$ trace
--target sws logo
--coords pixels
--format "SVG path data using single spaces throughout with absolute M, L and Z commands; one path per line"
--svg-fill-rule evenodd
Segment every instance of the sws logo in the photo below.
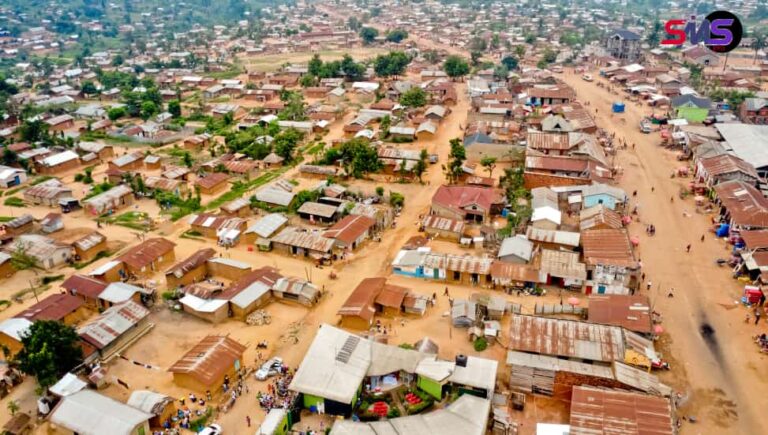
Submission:
M 663 40 L 660 44 L 669 45 L 683 45 L 687 39 L 694 45 L 698 44 L 703 42 L 707 48 L 714 52 L 721 53 L 728 53 L 737 47 L 741 41 L 743 34 L 743 27 L 737 16 L 727 11 L 715 11 L 706 16 L 701 25 L 697 27 L 696 17 L 692 16 L 688 21 L 676 19 L 666 21 L 664 26 L 667 34 L 675 37 Z

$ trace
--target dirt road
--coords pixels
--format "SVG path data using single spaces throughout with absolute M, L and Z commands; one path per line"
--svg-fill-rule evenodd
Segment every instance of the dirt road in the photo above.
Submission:
M 563 79 L 575 89 L 580 100 L 590 102 L 590 109 L 596 110 L 598 125 L 627 140 L 629 150 L 621 153 L 618 160 L 625 171 L 619 183 L 627 192 L 638 191 L 637 203 L 641 222 L 630 225 L 630 233 L 641 238 L 639 249 L 644 271 L 653 284 L 650 294 L 656 310 L 663 313 L 663 326 L 671 338 L 672 359 L 675 371 L 662 379 L 685 394 L 681 409 L 681 415 L 694 415 L 701 423 L 684 427 L 684 433 L 722 433 L 725 428 L 731 433 L 766 433 L 768 427 L 760 416 L 768 404 L 765 357 L 759 354 L 750 336 L 766 330 L 765 325 L 756 326 L 743 323 L 746 309 L 735 305 L 741 294 L 740 287 L 727 270 L 714 266 L 714 259 L 728 255 L 726 243 L 707 231 L 711 216 L 696 213 L 691 199 L 681 200 L 678 196 L 679 189 L 688 183 L 689 179 L 669 178 L 673 169 L 680 166 L 673 153 L 661 147 L 659 133 L 645 135 L 639 132 L 638 123 L 644 114 L 650 114 L 650 109 L 628 102 L 624 116 L 611 115 L 611 103 L 624 97 L 580 79 L 579 75 L 567 72 Z M 646 236 L 644 230 L 647 223 L 653 223 L 658 229 L 655 237 Z M 691 253 L 686 253 L 687 244 L 692 244 Z M 672 288 L 674 297 L 667 297 Z

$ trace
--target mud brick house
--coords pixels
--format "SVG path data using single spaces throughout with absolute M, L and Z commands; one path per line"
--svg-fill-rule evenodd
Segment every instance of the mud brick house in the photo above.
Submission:
M 208 261 L 216 255 L 216 251 L 211 248 L 206 248 L 197 251 L 187 258 L 175 264 L 165 272 L 167 287 L 171 289 L 201 281 L 207 277 L 208 273 L 207 267 Z
M 373 321 L 376 314 L 391 316 L 401 315 L 403 308 L 403 301 L 409 290 L 403 287 L 387 284 L 386 278 L 367 278 L 362 280 L 349 296 L 338 312 L 341 318 L 341 325 L 347 328 L 367 330 L 373 325 Z
M 75 250 L 75 255 L 80 258 L 80 261 L 85 262 L 92 260 L 101 253 L 107 251 L 107 237 L 100 233 L 95 231 L 71 243 Z
M 117 260 L 125 264 L 126 272 L 137 277 L 143 277 L 154 273 L 161 270 L 175 260 L 175 249 L 176 244 L 164 238 L 150 238 L 135 246 L 117 258 Z
M 244 365 L 243 355 L 247 347 L 228 337 L 211 335 L 204 338 L 194 346 L 183 356 L 170 367 L 168 371 L 172 373 L 174 382 L 181 387 L 196 392 L 201 395 L 208 391 L 218 394 L 222 389 L 225 377 L 232 383 L 236 382 L 238 370 Z
M 746 98 L 739 108 L 740 117 L 743 122 L 753 124 L 768 124 L 768 99 L 762 98 Z
M 195 185 L 199 186 L 201 193 L 208 195 L 214 195 L 226 189 L 230 177 L 223 173 L 213 173 L 201 178 L 200 178 L 195 181 Z
M 506 202 L 499 190 L 475 186 L 441 186 L 433 196 L 430 213 L 436 215 L 460 221 L 484 222 L 489 220 L 491 216 L 500 214 Z

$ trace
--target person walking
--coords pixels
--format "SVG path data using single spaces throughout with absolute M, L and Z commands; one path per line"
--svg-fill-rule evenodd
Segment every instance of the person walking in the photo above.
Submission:
M 673 298 L 674 296 L 674 287 L 671 287 L 668 293 L 668 298 Z
M 250 416 L 246 416 L 246 419 L 247 427 L 251 427 L 251 420 Z
M 755 319 L 755 325 L 758 325 L 759 321 L 760 321 L 761 315 L 760 311 L 757 309 L 756 308 L 754 313 Z
M 705 238 L 705 234 L 702 234 L 701 238 L 701 242 L 704 242 Z
M 691 244 L 688 244 L 686 247 L 686 252 L 689 253 L 690 253 L 691 248 Z
M 647 283 L 646 288 L 647 286 L 647 290 L 650 290 L 652 286 L 652 282 L 650 279 Z

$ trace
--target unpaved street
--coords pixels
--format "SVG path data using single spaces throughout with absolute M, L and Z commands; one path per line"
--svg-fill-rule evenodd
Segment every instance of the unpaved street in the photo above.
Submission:
M 768 428 L 762 416 L 768 404 L 765 358 L 751 340 L 753 335 L 766 330 L 765 325 L 756 326 L 744 323 L 745 308 L 734 305 L 741 295 L 741 286 L 731 278 L 730 270 L 715 266 L 714 259 L 728 256 L 729 245 L 709 231 L 711 216 L 696 213 L 692 198 L 680 200 L 677 192 L 691 179 L 669 178 L 673 169 L 682 165 L 675 158 L 675 154 L 661 147 L 659 133 L 645 135 L 639 132 L 638 124 L 643 114 L 650 114 L 650 109 L 628 102 L 623 124 L 617 115 L 611 116 L 611 103 L 623 98 L 597 86 L 597 82 L 587 83 L 576 74 L 566 73 L 564 80 L 575 88 L 581 101 L 590 101 L 592 109 L 597 109 L 598 124 L 628 141 L 629 150 L 620 153 L 619 164 L 625 169 L 619 185 L 629 193 L 638 190 L 640 223 L 632 223 L 630 233 L 641 237 L 639 252 L 647 278 L 653 282 L 651 296 L 656 310 L 663 314 L 663 326 L 670 336 L 673 364 L 683 364 L 684 371 L 676 366 L 671 375 L 662 376 L 663 380 L 691 396 L 681 408 L 681 415 L 694 415 L 701 423 L 684 427 L 684 433 L 737 433 L 748 434 L 765 433 Z M 654 223 L 658 231 L 656 237 L 646 237 L 644 229 L 646 223 Z M 688 243 L 693 245 L 691 253 L 685 253 Z M 686 388 L 681 375 L 685 376 L 690 387 Z M 670 288 L 674 288 L 674 297 L 668 297 Z M 702 234 L 706 234 L 704 243 L 700 241 Z M 684 217 L 683 212 L 691 213 L 691 217 Z

